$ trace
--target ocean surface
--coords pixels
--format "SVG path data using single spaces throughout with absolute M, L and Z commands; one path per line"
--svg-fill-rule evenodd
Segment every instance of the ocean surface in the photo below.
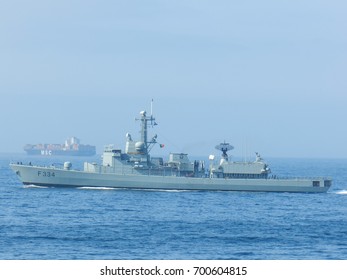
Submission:
M 347 259 L 347 159 L 267 159 L 273 174 L 284 176 L 328 176 L 334 179 L 332 188 L 325 194 L 283 193 L 212 192 L 208 191 L 152 191 L 79 188 L 62 188 L 24 187 L 7 165 L 11 162 L 21 161 L 24 163 L 47 164 L 63 162 L 67 159 L 60 157 L 52 158 L 30 157 L 23 154 L 0 154 L 0 259 L 36 259 L 138 259 L 242 259 L 246 260 L 269 259 Z M 83 161 L 99 161 L 99 158 L 68 158 L 75 167 L 82 167 Z

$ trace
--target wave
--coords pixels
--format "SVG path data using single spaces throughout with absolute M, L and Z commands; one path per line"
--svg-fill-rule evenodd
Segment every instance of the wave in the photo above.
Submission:
M 25 185 L 22 187 L 27 188 L 34 188 L 43 189 L 50 188 L 47 186 L 40 186 L 32 184 L 28 184 L 30 185 Z
M 94 190 L 115 190 L 115 188 L 109 187 L 90 187 L 87 186 L 83 187 L 78 187 L 78 189 Z
M 180 192 L 178 193 L 183 192 L 191 192 L 191 190 L 185 190 L 169 189 L 147 189 L 153 191 L 168 192 Z
M 347 195 L 347 190 L 339 190 L 341 191 L 337 191 L 336 194 Z

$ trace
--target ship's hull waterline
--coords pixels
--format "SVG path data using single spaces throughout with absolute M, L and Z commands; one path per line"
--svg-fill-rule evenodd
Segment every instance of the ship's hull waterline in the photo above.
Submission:
M 106 173 L 100 173 L 60 169 L 56 168 L 32 166 L 17 164 L 10 164 L 11 168 L 20 178 L 24 185 L 31 185 L 53 187 L 80 187 L 109 188 L 143 189 L 166 190 L 195 190 L 218 191 L 240 191 L 263 192 L 315 192 L 327 192 L 330 186 L 330 180 L 322 178 L 308 179 L 301 178 L 297 179 L 293 178 L 289 179 L 274 178 L 264 179 L 239 179 L 217 178 L 198 178 L 190 177 L 168 176 L 140 175 L 135 174 L 129 175 Z

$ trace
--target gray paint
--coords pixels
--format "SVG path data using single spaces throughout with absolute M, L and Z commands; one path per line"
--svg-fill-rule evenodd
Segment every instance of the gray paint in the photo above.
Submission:
M 215 147 L 223 152 L 221 159 L 218 163 L 214 156 L 210 156 L 210 164 L 199 161 L 190 162 L 187 154 L 177 153 L 170 153 L 168 162 L 164 163 L 161 158 L 151 158 L 149 151 L 156 143 L 157 135 L 148 140 L 148 125 L 156 125 L 153 115 L 147 116 L 146 111 L 141 111 L 139 120 L 141 124 L 140 141 L 134 141 L 128 133 L 126 137 L 125 153 L 112 147 L 106 147 L 103 156 L 103 161 L 101 165 L 85 162 L 83 171 L 73 170 L 70 163 L 64 163 L 64 169 L 52 166 L 45 167 L 17 164 L 9 164 L 24 184 L 31 184 L 44 186 L 67 187 L 100 187 L 142 189 L 189 190 L 237 191 L 282 192 L 326 192 L 332 184 L 332 180 L 328 178 L 278 178 L 274 176 L 269 176 L 271 170 L 257 152 L 255 162 L 234 162 L 229 160 L 226 152 L 233 147 L 227 143 L 222 143 Z

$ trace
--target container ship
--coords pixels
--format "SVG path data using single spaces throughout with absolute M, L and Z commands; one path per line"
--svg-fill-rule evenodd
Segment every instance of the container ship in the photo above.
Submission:
M 92 145 L 88 145 L 80 144 L 80 140 L 75 137 L 71 137 L 66 140 L 64 144 L 38 144 L 34 145 L 30 144 L 25 144 L 24 149 L 28 155 L 54 156 L 92 156 L 96 154 L 96 147 Z

